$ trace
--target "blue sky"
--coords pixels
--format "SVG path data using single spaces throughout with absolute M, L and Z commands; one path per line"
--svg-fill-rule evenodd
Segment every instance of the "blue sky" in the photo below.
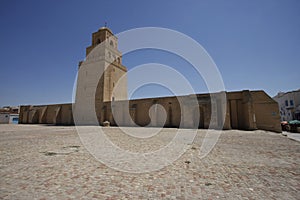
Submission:
M 73 86 L 79 61 L 84 59 L 86 47 L 90 45 L 92 32 L 96 31 L 107 22 L 109 27 L 115 34 L 129 29 L 150 26 L 167 28 L 182 32 L 197 41 L 206 49 L 217 65 L 223 78 L 226 90 L 259 89 L 265 90 L 270 96 L 274 96 L 278 91 L 288 91 L 300 88 L 300 0 L 266 0 L 248 1 L 244 0 L 170 1 L 106 1 L 46 0 L 28 1 L 1 0 L 0 13 L 0 53 L 1 57 L 0 106 L 26 104 L 40 104 L 63 103 L 71 102 Z M 123 56 L 123 63 L 130 69 L 137 65 L 150 62 L 156 62 L 169 65 L 177 69 L 190 72 L 185 74 L 191 81 L 196 92 L 206 92 L 206 88 L 200 76 L 198 83 L 194 77 L 189 77 L 192 72 L 188 63 L 174 55 L 158 51 L 148 50 L 129 54 Z M 147 86 L 137 91 L 135 97 L 143 97 L 168 95 L 168 89 L 163 90 L 155 86 Z

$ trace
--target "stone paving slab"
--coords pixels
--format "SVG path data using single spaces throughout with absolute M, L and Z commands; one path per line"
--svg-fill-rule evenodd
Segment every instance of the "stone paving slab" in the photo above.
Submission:
M 206 132 L 205 130 L 199 130 L 195 139 L 183 156 L 170 165 L 158 171 L 138 174 L 128 173 L 114 170 L 99 162 L 84 148 L 74 127 L 31 125 L 0 125 L 0 174 L 1 178 L 0 185 L 0 199 L 300 199 L 300 143 L 279 134 L 263 131 L 247 131 L 229 130 L 222 133 L 215 147 L 207 157 L 199 160 L 198 151 Z M 176 129 L 163 129 L 159 137 L 148 138 L 147 141 L 126 136 L 116 127 L 107 128 L 108 136 L 114 143 L 127 150 L 141 152 L 156 150 L 165 145 L 168 140 L 174 136 Z
M 285 132 L 285 135 L 289 138 L 297 141 L 300 142 L 300 133 L 297 133 Z

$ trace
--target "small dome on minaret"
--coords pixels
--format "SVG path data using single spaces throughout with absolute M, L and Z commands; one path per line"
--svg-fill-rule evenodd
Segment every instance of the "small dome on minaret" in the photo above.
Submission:
M 97 31 L 107 31 L 111 33 L 112 34 L 113 34 L 111 30 L 107 27 L 102 27 Z

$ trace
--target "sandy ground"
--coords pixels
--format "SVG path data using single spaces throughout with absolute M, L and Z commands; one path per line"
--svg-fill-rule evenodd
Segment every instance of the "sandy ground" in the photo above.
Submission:
M 178 159 L 169 165 L 157 171 L 136 174 L 113 169 L 102 163 L 90 154 L 80 140 L 75 127 L 31 125 L 0 125 L 0 148 L 1 154 L 0 173 L 1 177 L 0 186 L 0 199 L 300 199 L 300 143 L 279 134 L 263 131 L 241 131 L 235 130 L 223 131 L 217 143 L 211 152 L 205 158 L 199 159 L 199 150 L 207 130 L 198 130 L 194 141 L 188 145 L 186 152 Z M 176 133 L 177 129 L 164 129 L 157 135 L 147 138 L 134 138 L 122 133 L 118 127 L 105 128 L 105 134 L 114 144 L 127 151 L 144 153 L 156 151 L 167 145 Z M 118 156 L 110 152 L 106 152 L 113 159 Z M 151 128 L 139 132 L 142 134 Z M 131 166 L 136 165 L 132 161 Z M 149 163 L 154 165 L 158 163 Z

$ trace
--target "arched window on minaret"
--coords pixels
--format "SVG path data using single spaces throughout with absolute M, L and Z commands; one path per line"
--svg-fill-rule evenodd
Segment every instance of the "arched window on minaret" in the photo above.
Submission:
M 113 48 L 114 46 L 113 41 L 110 41 L 110 44 Z

